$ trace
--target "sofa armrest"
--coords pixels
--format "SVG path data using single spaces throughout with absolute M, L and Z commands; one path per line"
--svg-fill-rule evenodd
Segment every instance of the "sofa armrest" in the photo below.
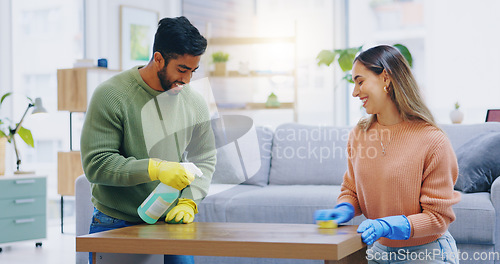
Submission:
M 499 252 L 500 248 L 500 196 L 500 177 L 499 177 L 494 180 L 494 181 L 491 187 L 490 194 L 490 198 L 495 210 L 496 223 L 495 226 L 495 237 L 494 235 L 495 243 L 495 251 Z
M 93 205 L 91 201 L 91 193 L 90 184 L 85 175 L 80 175 L 75 181 L 75 196 L 76 218 L 76 236 L 88 234 L 91 220 L 93 212 Z
M 490 194 L 491 200 L 498 214 L 499 209 L 500 211 L 500 177 L 496 178 L 498 179 L 495 179 L 491 187 Z

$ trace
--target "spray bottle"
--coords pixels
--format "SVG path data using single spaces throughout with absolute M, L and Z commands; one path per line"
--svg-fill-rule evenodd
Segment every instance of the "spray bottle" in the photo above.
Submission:
M 142 220 L 149 224 L 154 224 L 167 210 L 171 205 L 179 196 L 180 191 L 170 186 L 164 184 L 160 182 L 156 188 L 153 191 L 143 202 L 138 208 L 137 211 Z M 184 162 L 180 163 L 185 169 L 193 174 L 198 177 L 202 177 L 202 172 L 194 163 Z

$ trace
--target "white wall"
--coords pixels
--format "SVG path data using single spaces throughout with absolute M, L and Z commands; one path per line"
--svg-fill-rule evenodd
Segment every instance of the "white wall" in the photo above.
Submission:
M 11 50 L 11 40 L 12 36 L 11 31 L 11 22 L 10 2 L 8 1 L 5 3 L 3 3 L 0 9 L 0 58 L 2 58 L 0 61 L 0 96 L 11 89 L 6 88 L 12 86 L 11 82 L 12 76 L 11 65 L 12 61 Z M 6 109 L 2 109 L 2 113 L 8 110 Z
M 324 49 L 331 49 L 335 44 L 335 40 L 342 34 L 334 27 L 334 23 L 342 18 L 335 16 L 335 11 L 339 11 L 338 1 L 308 2 L 311 7 L 301 9 L 296 15 L 297 26 L 298 72 L 298 97 L 297 102 L 298 122 L 303 124 L 314 125 L 334 125 L 338 107 L 334 102 L 334 71 L 332 67 L 318 66 L 316 57 L 319 52 Z
M 425 91 L 427 101 L 439 123 L 450 123 L 449 114 L 453 109 L 455 101 L 460 101 L 461 108 L 465 115 L 464 123 L 479 123 L 484 122 L 487 108 L 500 108 L 500 89 L 497 78 L 500 72 L 500 51 L 498 47 L 500 40 L 498 32 L 500 25 L 499 13 L 500 9 L 500 1 L 492 0 L 473 1 L 459 0 L 442 0 L 438 1 L 425 1 L 426 8 L 427 36 L 426 73 L 428 81 L 425 85 Z
M 130 0 L 85 0 L 86 12 L 86 57 L 95 61 L 99 58 L 106 58 L 108 61 L 108 68 L 113 69 L 119 69 L 120 65 L 120 43 L 119 39 L 120 33 L 120 6 L 123 5 L 157 11 L 160 19 L 164 17 L 173 17 L 181 15 L 181 0 L 168 0 L 164 1 L 152 0 L 144 0 L 140 1 Z
M 11 22 L 10 1 L 5 1 L 5 3 L 2 3 L 0 10 L 0 78 L 0 96 L 7 92 L 11 91 L 12 83 L 12 71 L 11 67 L 12 59 L 11 53 L 12 48 L 11 41 L 12 36 L 11 31 Z M 1 116 L 7 116 L 11 115 L 11 104 L 10 106 L 7 99 L 1 109 Z M 12 158 L 10 155 L 6 155 L 6 159 L 5 161 L 6 167 L 6 171 L 12 170 Z
M 414 27 L 402 28 L 397 28 L 397 21 L 390 21 L 396 17 L 390 17 L 391 13 L 387 13 L 385 25 L 388 29 L 380 30 L 377 26 L 377 19 L 370 5 L 374 1 L 366 0 L 350 0 L 350 46 L 364 45 L 365 49 L 380 43 L 393 44 L 400 42 L 408 46 L 414 58 L 413 71 L 422 90 L 426 101 L 438 123 L 451 123 L 449 115 L 454 108 L 454 104 L 458 101 L 465 116 L 463 123 L 484 123 L 487 108 L 500 108 L 500 88 L 493 78 L 500 72 L 500 65 L 497 61 L 500 57 L 500 50 L 497 46 L 500 41 L 500 35 L 496 33 L 500 27 L 500 20 L 498 16 L 500 9 L 500 1 L 492 0 L 473 1 L 469 0 L 413 0 L 417 3 L 423 3 L 423 24 Z M 351 113 L 359 112 L 359 109 L 351 108 Z

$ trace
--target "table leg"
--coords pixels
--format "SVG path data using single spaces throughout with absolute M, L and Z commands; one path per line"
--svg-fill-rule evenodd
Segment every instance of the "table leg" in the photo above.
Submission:
M 96 264 L 96 252 L 92 252 L 92 263 L 95 264 Z
M 349 255 L 339 260 L 325 260 L 324 264 L 365 264 L 367 263 L 366 252 L 366 247 Z
M 63 195 L 61 195 L 60 206 L 60 211 L 61 217 L 60 215 L 61 221 L 61 233 L 65 233 L 63 231 L 63 216 L 64 212 L 63 205 L 64 201 L 63 199 Z

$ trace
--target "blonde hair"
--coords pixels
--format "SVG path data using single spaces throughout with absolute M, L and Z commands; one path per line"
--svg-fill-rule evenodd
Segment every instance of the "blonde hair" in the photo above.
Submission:
M 369 49 L 361 53 L 355 58 L 354 62 L 358 61 L 363 64 L 366 68 L 378 75 L 385 70 L 390 78 L 390 83 L 387 88 L 391 99 L 394 103 L 400 115 L 404 121 L 423 121 L 437 128 L 439 128 L 435 122 L 432 114 L 424 102 L 417 83 L 406 60 L 396 47 L 385 45 L 381 45 Z M 362 118 L 357 124 L 362 130 L 367 131 L 377 120 L 377 115 L 372 115 L 366 118 Z

